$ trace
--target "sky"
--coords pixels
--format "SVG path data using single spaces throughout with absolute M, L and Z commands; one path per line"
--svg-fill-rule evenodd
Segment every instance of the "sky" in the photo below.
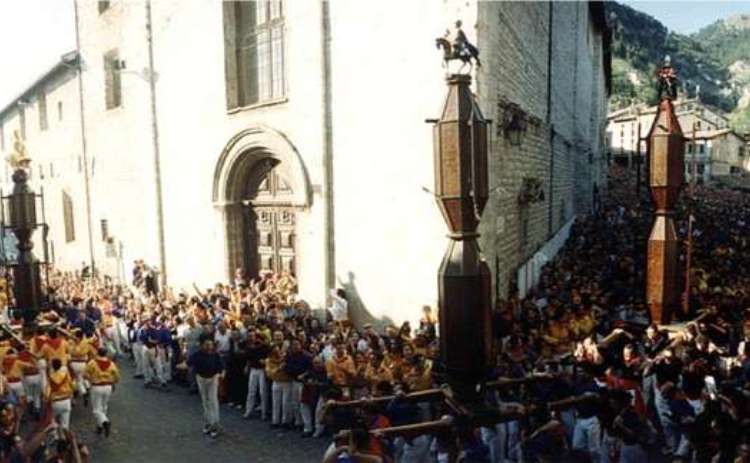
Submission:
M 723 1 L 719 0 L 709 1 L 666 1 L 626 0 L 621 2 L 635 9 L 648 14 L 656 18 L 670 30 L 684 34 L 688 34 L 696 32 L 700 29 L 718 20 L 743 13 L 750 14 L 750 4 L 747 0 L 739 1 Z
M 6 105 L 38 77 L 55 64 L 61 55 L 75 48 L 75 34 L 73 0 L 0 0 L 0 54 L 2 61 L 0 68 L 0 109 Z M 741 13 L 750 13 L 750 1 L 641 1 L 626 0 L 626 4 L 655 17 L 672 30 L 682 33 L 691 33 L 719 19 Z M 350 0 L 355 1 L 377 1 L 373 0 Z
M 0 67 L 0 108 L 4 108 L 7 104 L 56 63 L 64 53 L 75 49 L 75 26 L 73 0 L 0 0 L 0 56 L 2 60 Z

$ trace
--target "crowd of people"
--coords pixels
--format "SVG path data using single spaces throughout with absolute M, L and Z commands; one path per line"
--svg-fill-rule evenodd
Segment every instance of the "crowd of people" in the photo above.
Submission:
M 115 322 L 104 335 L 112 341 L 114 353 L 130 350 L 135 366 L 135 377 L 143 379 L 144 387 L 170 390 L 170 383 L 182 384 L 201 396 L 205 423 L 204 432 L 215 439 L 220 433 L 220 402 L 243 413 L 244 418 L 269 421 L 271 427 L 299 431 L 302 437 L 321 437 L 325 430 L 323 407 L 327 401 L 366 398 L 377 385 L 399 383 L 404 390 L 415 391 L 431 387 L 431 361 L 437 350 L 435 323 L 431 310 L 426 307 L 419 329 L 413 332 L 408 322 L 399 327 L 389 326 L 382 337 L 370 324 L 358 330 L 348 321 L 346 295 L 340 290 L 331 290 L 329 320 L 321 320 L 305 301 L 297 299 L 295 278 L 287 273 L 270 273 L 251 281 L 239 269 L 232 284 L 218 284 L 204 292 L 195 287 L 195 295 L 168 291 L 160 297 L 139 282 L 138 270 L 133 276 L 137 292 L 125 294 L 118 286 L 99 290 L 99 298 L 92 306 L 101 305 L 103 299 L 114 301 Z
M 552 461 L 633 462 L 651 461 L 750 462 L 750 280 L 747 231 L 750 224 L 750 200 L 746 194 L 699 186 L 694 196 L 681 199 L 677 220 L 679 235 L 691 245 L 690 291 L 676 317 L 684 323 L 667 326 L 651 325 L 645 298 L 645 245 L 653 219 L 645 187 L 637 197 L 631 174 L 616 166 L 594 214 L 577 219 L 564 249 L 542 271 L 538 285 L 521 299 L 516 294 L 497 302 L 493 315 L 494 364 L 486 379 L 498 385 L 485 391 L 486 405 L 509 416 L 496 426 L 480 427 L 461 437 L 458 450 L 439 433 L 393 435 L 377 430 L 438 419 L 446 412 L 439 405 L 409 395 L 440 386 L 432 370 L 439 370 L 437 315 L 425 306 L 418 326 L 354 326 L 349 320 L 347 295 L 341 290 L 331 290 L 328 310 L 321 314 L 297 296 L 297 281 L 288 273 L 270 273 L 250 279 L 239 269 L 231 283 L 183 292 L 158 287 L 156 271 L 137 261 L 130 285 L 118 285 L 97 276 L 52 272 L 48 284 L 52 296 L 41 317 L 53 326 L 18 341 L 5 335 L 1 393 L 20 398 L 16 413 L 42 413 L 44 402 L 50 400 L 59 431 L 67 429 L 71 399 L 92 403 L 100 434 L 110 430 L 105 404 L 118 375 L 106 373 L 115 358 L 130 357 L 145 388 L 172 391 L 180 384 L 201 398 L 205 434 L 214 440 L 221 436 L 220 411 L 230 409 L 302 437 L 332 439 L 323 461 L 404 462 L 446 461 L 455 449 L 463 461 L 514 462 Z M 62 381 L 68 385 L 58 397 L 51 390 Z M 60 344 L 66 344 L 66 356 L 56 353 Z M 37 386 L 33 379 L 35 370 L 43 378 Z
M 119 378 L 119 370 L 104 346 L 98 329 L 88 331 L 81 328 L 79 313 L 66 314 L 48 310 L 30 326 L 14 313 L 8 313 L 8 302 L 12 297 L 9 280 L 4 274 L 0 281 L 2 292 L 0 299 L 0 462 L 88 462 L 89 450 L 71 429 L 70 419 L 73 406 L 88 407 L 90 402 L 93 415 L 97 421 L 97 432 L 109 437 L 110 423 L 107 414 L 109 397 Z
M 651 324 L 645 296 L 646 243 L 653 219 L 646 186 L 637 194 L 633 175 L 615 165 L 611 175 L 609 190 L 594 215 L 579 218 L 559 255 L 543 269 L 538 286 L 523 298 L 512 295 L 505 301 L 499 301 L 492 318 L 497 359 L 489 378 L 499 385 L 486 391 L 486 403 L 509 417 L 497 426 L 481 427 L 462 439 L 461 457 L 465 461 L 517 462 L 524 461 L 555 461 L 632 462 L 653 461 L 744 462 L 750 459 L 750 284 L 747 231 L 750 223 L 750 201 L 747 194 L 697 185 L 694 196 L 683 196 L 676 218 L 682 245 L 680 281 L 686 281 L 686 248 L 691 247 L 690 290 L 674 317 L 682 323 L 666 326 Z M 438 418 L 446 411 L 397 393 L 389 401 L 372 400 L 343 420 L 350 431 L 331 446 L 323 461 L 440 461 L 447 458 L 452 444 L 442 441 L 439 433 L 386 439 L 376 428 L 416 423 Z M 384 394 L 376 388 L 371 397 Z

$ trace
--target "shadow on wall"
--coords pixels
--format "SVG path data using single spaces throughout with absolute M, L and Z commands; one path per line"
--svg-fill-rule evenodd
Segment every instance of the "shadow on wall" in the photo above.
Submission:
M 389 325 L 395 325 L 392 319 L 384 316 L 380 318 L 376 318 L 367 308 L 358 291 L 355 281 L 356 277 L 354 273 L 350 271 L 347 274 L 347 281 L 343 281 L 338 277 L 338 285 L 345 291 L 348 302 L 349 316 L 350 320 L 355 326 L 360 328 L 365 324 L 370 323 L 379 332 Z

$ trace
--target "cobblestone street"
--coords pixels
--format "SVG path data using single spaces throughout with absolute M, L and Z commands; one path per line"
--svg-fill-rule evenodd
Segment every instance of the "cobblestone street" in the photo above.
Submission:
M 199 463 L 217 461 L 229 463 L 242 462 L 319 462 L 328 440 L 324 439 L 302 439 L 298 433 L 282 432 L 271 429 L 268 423 L 255 420 L 247 421 L 242 419 L 241 412 L 222 406 L 221 417 L 224 433 L 216 440 L 209 439 L 201 433 L 202 419 L 198 395 L 188 395 L 187 390 L 181 387 L 172 387 L 169 393 L 150 389 L 144 389 L 141 381 L 132 378 L 133 370 L 129 360 L 121 360 L 120 364 L 123 380 L 113 394 L 110 404 L 110 416 L 113 422 L 112 433 L 108 440 L 94 433 L 95 425 L 91 412 L 79 405 L 74 407 L 72 427 L 91 449 L 92 457 L 91 461 L 99 463 L 118 462 L 139 463 L 154 462 L 182 462 Z

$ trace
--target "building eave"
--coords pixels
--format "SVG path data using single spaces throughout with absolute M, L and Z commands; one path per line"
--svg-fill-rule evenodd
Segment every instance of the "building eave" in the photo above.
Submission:
M 741 142 L 744 141 L 744 138 L 734 130 L 730 128 L 726 128 L 724 129 L 713 130 L 707 131 L 696 131 L 695 135 L 695 139 L 711 140 L 726 135 L 733 135 L 738 138 Z M 692 131 L 685 134 L 685 139 L 693 139 Z
M 49 69 L 32 82 L 33 83 L 26 88 L 19 94 L 0 109 L 0 121 L 4 120 L 6 116 L 17 108 L 20 101 L 32 95 L 36 89 L 52 80 L 62 73 L 74 69 L 78 69 L 80 65 L 80 56 L 77 51 L 71 51 L 61 56 L 60 60 Z

